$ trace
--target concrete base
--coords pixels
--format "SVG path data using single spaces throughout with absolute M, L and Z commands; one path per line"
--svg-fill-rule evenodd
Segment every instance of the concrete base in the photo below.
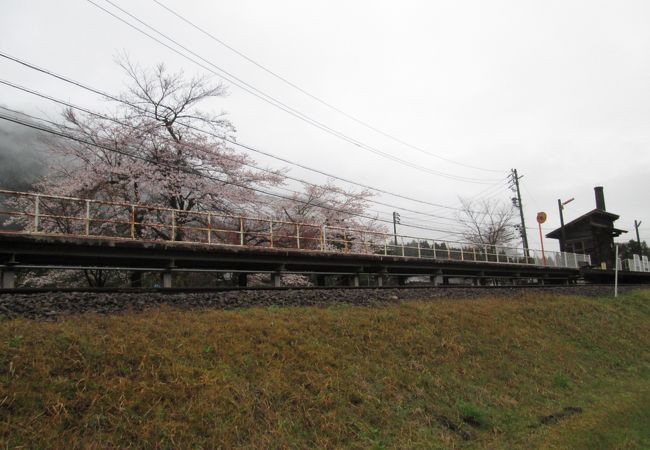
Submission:
M 360 279 L 358 274 L 354 275 L 353 275 L 348 278 L 348 285 L 352 287 L 359 287 L 360 285 Z
M 161 283 L 163 288 L 171 288 L 172 286 L 172 272 L 163 272 L 161 275 Z
M 6 270 L 2 270 L 0 278 L 1 280 L 1 288 L 6 289 L 14 289 L 16 286 L 16 273 L 14 270 L 10 270 L 4 269 Z

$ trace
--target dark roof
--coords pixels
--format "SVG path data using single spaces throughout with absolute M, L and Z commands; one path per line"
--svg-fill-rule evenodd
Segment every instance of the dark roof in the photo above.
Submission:
M 612 224 L 621 216 L 598 209 L 593 210 L 588 212 L 564 225 L 565 230 L 569 229 L 588 221 L 595 217 L 599 217 L 611 220 Z M 561 235 L 561 228 L 558 228 L 546 234 L 546 238 L 560 239 Z M 615 236 L 628 232 L 625 230 L 617 229 L 612 226 L 611 229 Z M 591 224 L 597 227 L 610 228 L 601 224 Z

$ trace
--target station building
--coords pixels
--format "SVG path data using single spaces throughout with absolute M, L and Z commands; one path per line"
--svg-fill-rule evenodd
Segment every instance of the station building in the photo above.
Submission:
M 614 243 L 614 238 L 628 231 L 615 228 L 614 223 L 620 216 L 606 211 L 603 187 L 599 186 L 594 188 L 596 208 L 579 217 L 546 235 L 546 238 L 557 239 L 564 244 L 559 246 L 567 252 L 590 254 L 593 266 L 610 269 L 614 267 L 615 252 Z

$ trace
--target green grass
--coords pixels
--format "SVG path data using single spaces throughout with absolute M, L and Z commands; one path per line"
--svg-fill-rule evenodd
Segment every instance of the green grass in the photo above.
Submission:
M 167 308 L 123 315 L 70 317 L 55 323 L 20 320 L 0 322 L 0 448 L 357 448 L 362 449 L 503 448 L 650 448 L 650 296 L 649 290 L 633 292 L 618 299 L 543 296 L 510 300 L 414 301 L 378 308 L 339 306 L 328 308 L 256 308 L 234 311 L 178 311 Z M 542 425 L 540 417 L 559 415 L 568 407 L 582 410 Z

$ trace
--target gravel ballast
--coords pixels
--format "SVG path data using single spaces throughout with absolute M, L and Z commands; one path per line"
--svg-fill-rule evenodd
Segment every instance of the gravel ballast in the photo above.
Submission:
M 466 299 L 478 299 L 487 297 L 514 298 L 524 295 L 558 295 L 613 296 L 613 286 L 560 286 L 539 288 L 457 288 L 433 287 L 429 288 L 359 289 L 320 289 L 314 288 L 283 290 L 253 290 L 167 293 L 159 292 L 68 292 L 8 293 L 0 293 L 0 317 L 7 319 L 20 318 L 53 320 L 68 315 L 89 313 L 112 314 L 133 311 L 140 311 L 164 305 L 182 309 L 197 309 L 204 308 L 231 309 L 251 307 L 286 306 L 327 306 L 335 304 L 347 304 L 363 306 L 375 306 L 407 300 Z M 632 289 L 631 287 L 620 287 L 621 291 Z

